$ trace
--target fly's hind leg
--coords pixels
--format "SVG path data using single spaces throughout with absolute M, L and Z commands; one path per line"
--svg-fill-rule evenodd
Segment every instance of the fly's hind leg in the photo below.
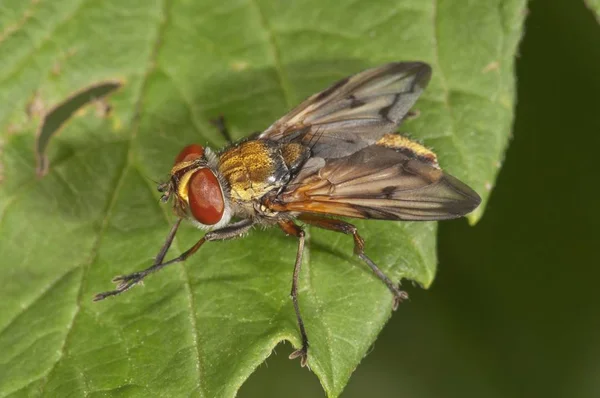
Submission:
M 302 347 L 292 353 L 288 358 L 292 359 L 300 357 L 302 367 L 306 366 L 308 357 L 308 350 L 309 344 L 307 335 L 301 315 L 298 300 L 298 281 L 301 268 L 305 239 L 305 234 L 301 227 L 300 227 L 291 221 L 281 221 L 279 224 L 280 228 L 288 235 L 294 236 L 298 238 L 298 249 L 293 273 L 292 286 L 290 295 L 292 299 L 302 340 Z
M 340 220 L 321 217 L 307 214 L 304 214 L 298 217 L 298 219 L 309 225 L 313 225 L 320 228 L 344 233 L 345 234 L 353 235 L 354 243 L 354 252 L 359 257 L 367 264 L 379 279 L 384 283 L 394 296 L 393 308 L 395 311 L 400 303 L 408 298 L 408 294 L 404 291 L 399 289 L 380 269 L 364 252 L 364 239 L 359 235 L 356 227 L 349 223 Z

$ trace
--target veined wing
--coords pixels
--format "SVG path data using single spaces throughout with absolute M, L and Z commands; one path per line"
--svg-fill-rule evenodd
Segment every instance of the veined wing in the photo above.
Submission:
M 428 83 L 431 76 L 431 68 L 428 64 L 420 62 L 399 62 L 387 64 L 376 68 L 369 69 L 339 81 L 320 93 L 311 96 L 260 134 L 259 138 L 275 140 L 298 141 L 311 147 L 313 156 L 320 156 L 324 158 L 337 158 L 346 156 L 374 143 L 386 133 L 394 132 Z
M 480 202 L 478 194 L 465 184 L 438 168 L 434 154 L 418 144 L 399 136 L 388 135 L 376 144 L 358 151 L 344 158 L 332 159 L 312 158 L 305 166 L 298 176 L 270 203 L 270 207 L 276 211 L 325 214 L 329 215 L 362 218 L 393 220 L 440 220 L 460 217 L 474 210 Z M 386 145 L 386 140 L 390 137 L 400 137 L 397 139 L 391 138 L 392 144 L 403 140 L 412 144 L 417 148 L 411 148 L 401 143 L 395 147 Z

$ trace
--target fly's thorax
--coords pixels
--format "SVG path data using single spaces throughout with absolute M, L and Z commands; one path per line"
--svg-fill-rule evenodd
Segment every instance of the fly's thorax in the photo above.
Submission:
M 169 184 L 169 192 L 165 193 L 167 198 L 174 195 L 174 210 L 178 216 L 190 219 L 197 227 L 205 229 L 216 229 L 227 225 L 233 215 L 229 201 L 227 184 L 217 169 L 217 158 L 209 148 L 204 148 L 198 145 L 191 145 L 184 148 L 179 154 L 171 171 L 171 176 Z
M 280 150 L 285 163 L 289 170 L 293 173 L 297 171 L 306 161 L 310 155 L 310 149 L 302 144 L 296 143 L 285 143 L 280 146 Z
M 291 147 L 287 152 L 281 151 L 286 145 L 267 140 L 248 140 L 230 147 L 220 154 L 218 169 L 230 187 L 230 195 L 233 200 L 239 202 L 249 202 L 257 200 L 270 191 L 278 189 L 288 182 L 290 178 L 290 168 L 287 163 L 297 163 L 300 158 L 300 149 Z

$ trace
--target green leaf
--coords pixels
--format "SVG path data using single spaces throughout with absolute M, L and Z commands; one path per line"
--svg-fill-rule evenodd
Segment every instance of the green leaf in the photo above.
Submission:
M 172 266 L 117 299 L 92 304 L 93 293 L 109 289 L 111 277 L 150 266 L 174 219 L 169 208 L 158 203 L 155 180 L 165 178 L 180 147 L 193 141 L 219 148 L 226 142 L 208 121 L 222 113 L 236 138 L 263 129 L 306 96 L 347 75 L 388 61 L 421 60 L 433 64 L 434 78 L 418 104 L 421 115 L 401 128 L 436 150 L 443 167 L 475 188 L 485 201 L 470 219 L 474 222 L 481 217 L 510 135 L 514 101 L 513 63 L 524 15 L 524 0 L 499 0 L 490 2 L 344 1 L 324 5 L 320 0 L 274 3 L 266 0 L 232 1 L 155 0 L 103 1 L 64 0 L 51 2 L 7 0 L 0 11 L 0 126 L 1 136 L 0 231 L 0 396 L 79 396 L 83 395 L 231 397 L 280 341 L 287 340 L 299 347 L 300 341 L 289 293 L 296 242 L 276 230 L 255 230 L 246 239 L 208 244 L 185 264 Z M 391 315 L 390 293 L 353 254 L 349 236 L 311 229 L 301 277 L 300 303 L 311 342 L 309 365 L 328 395 L 337 397 Z M 436 271 L 435 223 L 371 222 L 356 222 L 367 242 L 366 251 L 396 282 L 404 277 L 429 287 Z M 121 81 L 124 87 L 110 98 L 111 114 L 99 114 L 91 104 L 75 114 L 48 146 L 49 172 L 43 179 L 35 176 L 34 136 L 45 112 L 75 93 L 103 81 Z M 178 235 L 171 256 L 187 248 L 202 235 L 189 226 Z
M 587 6 L 594 14 L 597 20 L 600 22 L 600 0 L 584 0 Z

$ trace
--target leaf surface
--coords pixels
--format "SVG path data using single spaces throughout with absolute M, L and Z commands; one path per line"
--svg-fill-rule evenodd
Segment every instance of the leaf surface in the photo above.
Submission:
M 274 2 L 259 0 L 240 1 L 142 0 L 93 2 L 84 0 L 36 1 L 7 0 L 0 11 L 0 142 L 0 254 L 0 396 L 79 396 L 84 395 L 233 397 L 243 382 L 282 339 L 301 344 L 289 295 L 296 242 L 275 230 L 255 230 L 246 239 L 209 244 L 183 265 L 173 265 L 117 299 L 92 304 L 92 294 L 109 289 L 111 277 L 147 267 L 158 251 L 174 219 L 169 208 L 158 203 L 155 180 L 164 179 L 178 150 L 193 141 L 218 148 L 226 142 L 208 121 L 223 113 L 235 138 L 261 130 L 307 96 L 352 73 L 390 61 L 419 60 L 431 63 L 434 73 L 432 82 L 416 106 L 421 115 L 400 128 L 437 151 L 442 167 L 476 189 L 485 201 L 470 218 L 474 223 L 482 214 L 510 135 L 514 101 L 514 55 L 522 31 L 524 0 L 499 0 L 490 2 L 416 1 L 332 2 L 325 6 L 320 0 Z M 301 278 L 300 303 L 311 342 L 310 365 L 328 395 L 337 397 L 391 315 L 392 298 L 383 284 L 353 255 L 350 237 L 311 228 Z M 395 281 L 406 278 L 428 287 L 436 274 L 435 223 L 365 222 L 356 223 L 367 243 L 366 251 Z M 45 112 L 75 93 L 103 81 L 122 81 L 123 87 L 109 99 L 112 112 L 104 114 L 91 104 L 77 111 L 48 146 L 49 172 L 43 179 L 35 176 L 34 138 Z M 171 256 L 192 245 L 202 234 L 188 226 L 178 235 Z

